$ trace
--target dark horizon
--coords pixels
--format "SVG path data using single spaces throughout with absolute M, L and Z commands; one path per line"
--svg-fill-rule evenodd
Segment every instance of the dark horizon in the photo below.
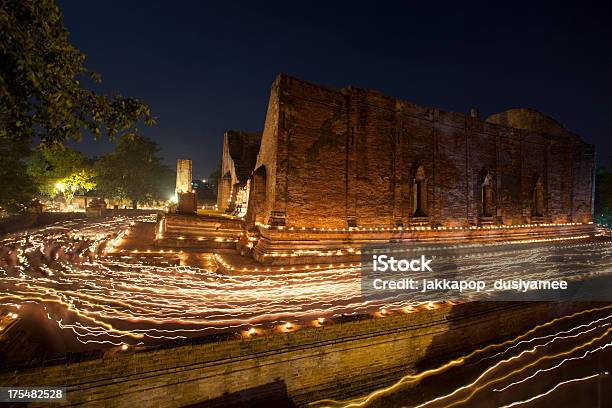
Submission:
M 281 72 L 317 84 L 339 88 L 351 85 L 380 91 L 389 96 L 451 111 L 466 113 L 476 106 L 483 117 L 515 107 L 529 107 L 552 117 L 596 147 L 599 163 L 608 163 L 612 152 L 612 144 L 607 142 L 612 125 L 608 112 L 612 91 L 612 59 L 610 55 L 612 30 L 605 22 L 606 10 L 593 8 L 529 5 L 497 10 L 476 2 L 440 6 L 388 4 L 366 5 L 317 3 L 307 10 L 288 4 L 247 5 L 155 2 L 104 2 L 93 8 L 87 3 L 58 1 L 72 42 L 87 55 L 86 65 L 103 76 L 102 90 L 142 99 L 150 105 L 158 124 L 141 132 L 159 143 L 165 162 L 173 167 L 177 158 L 193 159 L 194 178 L 207 178 L 220 162 L 223 133 L 227 130 L 262 131 L 270 87 L 277 74 Z M 111 143 L 87 140 L 76 147 L 88 155 L 99 155 L 111 149 Z

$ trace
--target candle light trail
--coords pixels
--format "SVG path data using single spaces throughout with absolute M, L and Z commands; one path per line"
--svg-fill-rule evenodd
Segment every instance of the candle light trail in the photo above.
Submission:
M 546 396 L 550 394 L 556 390 L 560 387 L 564 385 L 572 383 L 585 381 L 593 379 L 601 375 L 600 373 L 596 373 L 588 376 L 576 378 L 559 382 L 553 387 L 547 391 L 543 393 L 534 396 L 528 399 L 514 402 L 510 404 L 505 405 L 499 408 L 509 408 L 515 406 L 520 405 L 534 401 L 538 399 Z
M 450 397 L 456 394 L 460 391 L 470 388 L 475 388 L 464 398 L 445 405 L 447 407 L 451 407 L 468 402 L 477 392 L 484 388 L 505 380 L 514 375 L 524 371 L 539 364 L 544 361 L 554 359 L 568 355 L 585 348 L 602 339 L 612 332 L 612 329 L 608 329 L 603 334 L 596 337 L 569 350 L 554 354 L 541 357 L 536 360 L 522 366 L 500 377 L 497 377 L 479 386 L 475 387 L 476 383 L 487 373 L 494 367 L 496 368 L 500 365 L 510 361 L 510 359 L 502 361 L 486 371 L 473 382 L 457 389 L 451 393 L 436 398 L 416 406 L 413 408 L 420 408 Z M 524 354 L 524 352 L 519 355 L 511 359 L 518 358 Z M 525 352 L 532 352 L 531 349 Z
M 523 383 L 533 378 L 542 373 L 553 371 L 566 363 L 570 361 L 574 361 L 579 360 L 585 358 L 591 354 L 595 353 L 599 351 L 604 350 L 611 346 L 612 346 L 612 342 L 603 345 L 592 350 L 588 350 L 584 352 L 581 356 L 563 359 L 562 361 L 555 365 L 551 367 L 544 369 L 539 369 L 532 374 L 518 381 L 513 382 L 501 388 L 492 390 L 495 392 L 502 392 L 510 388 Z
M 277 325 L 291 321 L 295 326 L 290 331 L 313 325 L 312 321 L 322 318 L 325 323 L 318 323 L 315 327 L 331 324 L 334 316 L 387 312 L 382 316 L 438 308 L 439 304 L 418 293 L 408 299 L 392 294 L 376 299 L 362 298 L 360 262 L 340 262 L 325 264 L 277 267 L 250 267 L 244 272 L 217 254 L 202 254 L 205 267 L 180 265 L 178 261 L 184 254 L 178 249 L 149 248 L 124 250 L 122 244 L 131 234 L 130 229 L 135 222 L 153 222 L 152 216 L 136 217 L 116 217 L 100 221 L 84 220 L 65 222 L 26 233 L 8 235 L 0 244 L 6 246 L 17 245 L 23 253 L 23 260 L 14 266 L 0 266 L 0 303 L 49 305 L 47 312 L 60 329 L 70 332 L 83 344 L 147 343 L 229 331 L 240 333 L 254 326 L 273 331 Z M 541 266 L 528 273 L 534 278 L 545 278 L 551 263 L 550 247 L 528 247 L 533 240 L 525 240 L 525 247 L 506 252 L 502 243 L 485 244 L 479 254 L 456 254 L 466 259 L 465 267 L 489 279 L 522 274 L 507 258 L 509 252 L 518 260 L 537 260 Z M 568 257 L 574 257 L 583 270 L 578 274 L 570 264 L 564 276 L 569 278 L 590 272 L 586 260 L 593 256 L 599 257 L 597 273 L 612 271 L 612 245 L 607 242 L 584 242 L 582 235 L 557 243 Z M 448 249 L 473 248 L 475 243 L 447 245 Z M 224 274 L 217 265 L 232 269 L 231 274 Z M 346 253 L 359 254 L 361 249 L 349 248 Z
M 482 348 L 476 349 L 468 354 L 449 361 L 438 367 L 417 373 L 404 376 L 390 386 L 378 389 L 362 397 L 355 398 L 345 401 L 341 401 L 326 399 L 316 401 L 309 404 L 309 406 L 318 407 L 333 407 L 354 408 L 366 406 L 377 399 L 397 391 L 404 385 L 422 380 L 461 365 L 479 355 L 484 354 L 494 349 L 514 344 L 526 338 L 539 331 L 568 320 L 581 316 L 596 312 L 600 312 L 612 309 L 612 305 L 607 305 L 598 308 L 594 308 L 553 319 L 545 323 L 536 326 L 524 333 L 512 339 L 496 344 L 490 344 Z M 443 396 L 427 402 L 426 404 L 437 401 L 447 396 Z M 607 316 L 606 319 L 610 318 L 612 316 Z M 610 329 L 604 335 L 608 333 Z

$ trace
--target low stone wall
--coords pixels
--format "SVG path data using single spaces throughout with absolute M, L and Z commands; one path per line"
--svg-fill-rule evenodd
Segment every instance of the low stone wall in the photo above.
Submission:
M 133 348 L 101 358 L 67 362 L 45 367 L 11 369 L 0 372 L 0 383 L 4 386 L 67 386 L 67 406 L 110 407 L 176 407 L 206 402 L 203 406 L 220 406 L 228 402 L 249 404 L 255 399 L 278 403 L 302 405 L 323 398 L 344 398 L 361 394 L 373 388 L 387 385 L 425 365 L 448 360 L 485 344 L 512 337 L 552 318 L 589 307 L 585 304 L 487 302 L 445 306 L 410 314 L 396 314 L 385 318 L 357 320 L 320 327 L 301 328 L 294 332 L 241 338 L 229 336 L 226 340 L 216 341 L 201 339 L 180 345 L 141 349 Z
M 68 213 L 62 212 L 45 212 L 40 214 L 34 213 L 29 213 L 12 216 L 5 219 L 0 219 L 0 235 L 25 230 L 31 228 L 39 227 L 51 224 L 57 222 L 86 217 L 85 213 L 77 212 L 72 212 Z
M 63 221 L 86 218 L 86 212 L 44 212 L 39 214 L 35 213 L 29 213 L 11 216 L 0 220 L 0 235 L 26 230 L 32 228 L 36 228 Z M 135 216 L 162 213 L 158 210 L 124 209 L 114 209 L 110 208 L 104 210 L 102 217 L 108 217 L 122 215 L 126 215 Z

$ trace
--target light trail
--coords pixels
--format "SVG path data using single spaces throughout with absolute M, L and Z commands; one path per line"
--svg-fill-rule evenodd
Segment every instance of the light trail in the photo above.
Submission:
M 466 355 L 452 360 L 434 369 L 430 369 L 416 374 L 410 374 L 403 377 L 390 386 L 376 390 L 365 396 L 343 401 L 328 399 L 324 399 L 313 402 L 309 404 L 311 406 L 352 408 L 363 407 L 367 405 L 376 399 L 399 390 L 403 385 L 422 380 L 433 375 L 439 374 L 452 368 L 462 365 L 467 361 L 480 354 L 485 353 L 490 350 L 515 343 L 525 338 L 538 331 L 558 323 L 590 313 L 603 311 L 612 308 L 612 304 L 602 307 L 581 311 L 568 315 L 553 319 L 545 323 L 538 325 L 513 339 L 496 344 L 490 344 L 483 348 L 477 349 Z M 450 396 L 451 394 L 434 399 L 418 406 L 420 407 Z M 330 405 L 320 405 L 322 404 L 332 404 Z
M 545 336 L 535 337 L 529 340 L 525 340 L 521 341 L 505 350 L 488 357 L 483 358 L 482 361 L 492 359 L 498 356 L 502 355 L 511 350 L 523 344 L 528 344 L 536 341 L 558 336 L 562 334 L 567 334 L 579 329 L 589 327 L 594 324 L 610 319 L 612 316 L 608 316 L 592 321 L 586 324 L 579 325 L 568 330 L 559 332 Z
M 384 308 L 390 313 L 378 316 L 382 318 L 398 312 L 408 313 L 419 310 L 421 306 L 431 309 L 436 307 L 427 296 L 416 293 L 410 298 L 393 295 L 372 299 L 362 297 L 360 268 L 355 264 L 320 269 L 300 270 L 268 273 L 264 270 L 228 276 L 216 271 L 214 254 L 201 255 L 204 267 L 169 265 L 183 254 L 178 250 L 121 250 L 122 241 L 131 234 L 129 230 L 132 223 L 153 220 L 148 217 L 117 217 L 100 221 L 80 220 L 61 223 L 30 232 L 6 236 L 0 243 L 4 247 L 19 246 L 20 260 L 16 266 L 0 265 L 0 303 L 48 305 L 48 314 L 62 331 L 71 333 L 81 343 L 114 344 L 118 341 L 148 343 L 222 332 L 239 332 L 255 326 L 263 330 L 275 330 L 274 326 L 291 321 L 301 327 L 313 325 L 312 321 L 341 315 L 372 314 Z M 540 247 L 505 252 L 501 243 L 494 243 L 483 253 L 466 255 L 464 267 L 490 279 L 512 276 L 529 277 L 507 259 L 533 262 L 540 266 L 527 274 L 535 279 L 545 278 L 551 265 L 558 265 L 556 248 Z M 560 274 L 568 278 L 596 272 L 587 260 L 598 257 L 597 273 L 612 272 L 612 243 L 572 241 L 555 243 L 564 255 L 575 260 Z M 487 261 L 498 265 L 497 269 L 481 265 Z M 455 245 L 450 248 L 461 250 L 462 245 Z
M 477 392 L 496 383 L 500 382 L 537 365 L 544 361 L 558 358 L 573 354 L 575 352 L 589 346 L 598 341 L 606 337 L 612 330 L 612 329 L 608 329 L 602 335 L 595 337 L 588 341 L 572 348 L 572 349 L 551 355 L 546 355 L 534 361 L 514 370 L 507 374 L 489 381 L 477 387 L 463 399 L 451 403 L 445 406 L 448 408 L 465 403 L 471 399 Z M 421 408 L 432 403 L 445 399 L 456 394 L 458 391 L 473 387 L 477 381 L 475 381 L 467 385 L 461 387 L 449 394 L 439 397 L 416 406 L 413 408 Z M 479 376 L 478 381 L 483 376 Z
M 553 387 L 547 391 L 543 393 L 534 396 L 526 400 L 518 401 L 505 405 L 499 408 L 509 408 L 515 406 L 520 405 L 531 402 L 550 394 L 556 390 L 560 387 L 567 384 L 585 381 L 587 381 L 602 375 L 598 373 L 594 374 L 588 376 L 566 380 L 558 383 Z
M 612 342 L 601 346 L 592 350 L 587 350 L 583 355 L 576 357 L 567 358 L 563 360 L 557 364 L 551 367 L 544 369 L 539 369 L 531 375 L 526 377 L 521 380 L 513 382 L 502 388 L 492 390 L 495 392 L 502 392 L 512 387 L 523 383 L 535 377 L 541 373 L 552 371 L 562 366 L 567 362 L 571 361 L 575 361 L 583 359 L 596 352 L 607 349 L 608 347 L 612 346 Z

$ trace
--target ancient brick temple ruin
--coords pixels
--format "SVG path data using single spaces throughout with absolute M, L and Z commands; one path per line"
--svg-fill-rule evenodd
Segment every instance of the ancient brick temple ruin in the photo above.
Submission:
M 239 216 L 244 216 L 246 212 L 249 192 L 249 178 L 254 169 L 260 147 L 261 137 L 261 133 L 252 133 L 237 131 L 227 131 L 224 135 L 223 151 L 221 167 L 221 176 L 218 186 L 217 205 L 219 210 L 234 213 Z
M 422 106 L 388 97 L 378 92 L 350 87 L 339 90 L 319 86 L 282 75 L 275 80 L 272 88 L 260 151 L 252 178 L 254 194 L 249 201 L 249 217 L 251 221 L 273 226 L 333 228 L 384 226 L 432 225 L 463 226 L 486 224 L 520 224 L 538 222 L 583 222 L 591 220 L 594 155 L 594 148 L 550 118 L 533 110 L 515 109 L 481 120 L 475 112 L 465 115 Z
M 423 106 L 389 97 L 375 91 L 351 87 L 336 89 L 315 85 L 280 74 L 273 83 L 262 135 L 228 132 L 224 139 L 222 174 L 219 190 L 219 208 L 233 211 L 235 206 L 247 206 L 242 212 L 254 258 L 265 263 L 289 263 L 312 262 L 312 256 L 325 252 L 339 255 L 361 244 L 407 240 L 508 239 L 593 233 L 592 216 L 594 177 L 594 147 L 547 116 L 530 109 L 512 109 L 481 120 L 475 108 L 467 115 Z

